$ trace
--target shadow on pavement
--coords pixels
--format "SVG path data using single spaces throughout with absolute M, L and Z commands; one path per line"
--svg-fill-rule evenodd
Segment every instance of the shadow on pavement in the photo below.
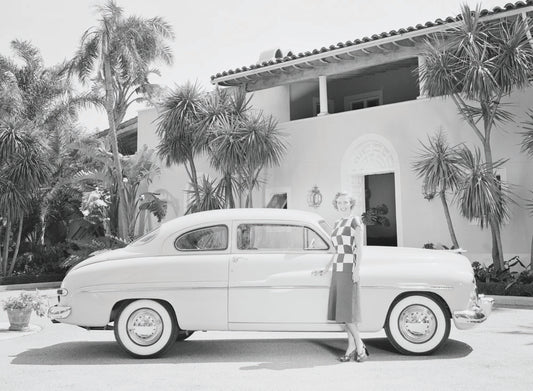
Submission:
M 343 364 L 337 361 L 337 356 L 342 355 L 347 341 L 343 338 L 337 339 L 276 339 L 272 340 L 258 339 L 192 340 L 176 343 L 165 356 L 155 359 L 134 359 L 125 354 L 114 341 L 97 342 L 66 342 L 42 348 L 25 351 L 13 357 L 11 364 L 20 365 L 94 365 L 156 363 L 170 364 L 193 363 L 238 362 L 249 363 L 258 361 L 257 365 L 241 367 L 242 370 L 253 370 L 262 369 L 279 370 Z M 370 362 L 425 360 L 462 358 L 470 354 L 472 348 L 467 344 L 454 340 L 449 340 L 436 354 L 428 356 L 404 356 L 396 352 L 386 338 L 370 338 L 364 340 L 370 353 Z

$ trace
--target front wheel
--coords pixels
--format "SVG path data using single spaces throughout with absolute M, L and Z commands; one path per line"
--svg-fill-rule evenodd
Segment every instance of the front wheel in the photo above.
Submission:
M 445 343 L 449 336 L 451 324 L 446 310 L 441 302 L 428 295 L 418 294 L 414 294 L 403 298 L 393 304 L 386 319 L 385 328 L 386 334 L 389 340 L 396 350 L 403 354 L 418 355 L 422 355 L 429 354 L 435 351 Z
M 116 340 L 123 350 L 135 358 L 150 358 L 159 356 L 169 349 L 176 340 L 177 336 L 177 324 L 174 313 L 158 302 L 153 300 L 137 300 L 128 304 L 121 309 L 115 322 L 114 332 Z
M 178 330 L 176 341 L 183 341 L 189 338 L 194 332 L 195 331 L 185 330 Z

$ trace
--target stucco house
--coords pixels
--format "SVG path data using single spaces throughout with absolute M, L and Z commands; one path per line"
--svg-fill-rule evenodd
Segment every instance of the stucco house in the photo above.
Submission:
M 411 166 L 421 141 L 426 141 L 428 135 L 442 129 L 452 145 L 461 143 L 480 147 L 479 141 L 458 114 L 457 108 L 450 99 L 423 97 L 416 69 L 422 59 L 420 55 L 425 40 L 457 23 L 458 17 L 447 17 L 415 26 L 398 29 L 297 54 L 273 50 L 254 64 L 212 75 L 211 83 L 223 87 L 243 87 L 253 96 L 252 103 L 255 108 L 275 117 L 286 136 L 288 150 L 281 166 L 266 170 L 266 184 L 256 195 L 255 206 L 273 206 L 315 211 L 331 222 L 337 217 L 331 202 L 336 191 L 345 190 L 351 192 L 357 200 L 356 213 L 385 204 L 390 226 L 369 226 L 366 230 L 366 244 L 376 244 L 421 247 L 427 242 L 451 244 L 440 201 L 424 200 L 421 182 L 414 173 Z M 520 151 L 521 122 L 525 120 L 527 111 L 533 107 L 533 88 L 511 94 L 508 101 L 513 103 L 510 110 L 516 114 L 516 123 L 494 132 L 492 142 L 494 159 L 509 159 L 498 173 L 502 179 L 513 185 L 517 203 L 511 207 L 511 217 L 502 230 L 503 247 L 506 258 L 518 254 L 528 261 L 533 227 L 533 220 L 528 214 L 525 204 L 533 187 L 533 161 Z M 461 217 L 453 205 L 450 210 L 458 239 L 470 258 L 490 262 L 491 242 L 490 232 Z M 187 178 L 183 167 L 163 168 L 161 176 L 153 185 L 153 189 L 164 188 L 172 194 L 169 218 L 183 214 L 186 200 Z M 138 144 L 155 148 L 159 141 L 155 132 L 156 109 L 148 109 L 138 113 Z M 482 11 L 484 19 L 533 16 L 533 1 L 526 1 Z M 203 159 L 198 164 L 200 173 L 216 174 Z M 321 200 L 320 206 L 311 203 Z

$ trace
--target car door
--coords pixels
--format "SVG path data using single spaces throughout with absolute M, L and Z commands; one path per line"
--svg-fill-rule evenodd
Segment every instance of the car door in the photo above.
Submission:
M 322 276 L 314 276 L 311 271 L 324 268 L 331 258 L 332 254 L 329 243 L 313 229 L 303 224 L 265 221 L 261 222 L 233 221 L 233 240 L 229 271 L 229 328 L 244 330 L 277 330 L 303 330 L 314 325 L 327 323 L 327 309 L 330 279 L 330 275 Z

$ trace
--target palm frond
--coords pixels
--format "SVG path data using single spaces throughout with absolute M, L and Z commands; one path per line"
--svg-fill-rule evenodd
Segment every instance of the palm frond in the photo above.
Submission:
M 504 164 L 504 160 L 497 161 L 491 166 L 482 162 L 480 150 L 476 148 L 473 153 L 470 149 L 463 147 L 458 152 L 458 156 L 461 166 L 461 182 L 458 189 L 457 196 L 461 214 L 470 221 L 478 218 L 482 229 L 488 226 L 493 222 L 500 225 L 509 217 L 509 205 L 514 202 L 511 197 L 511 193 L 508 185 L 502 181 L 498 180 L 493 170 Z
M 453 191 L 457 189 L 460 177 L 460 170 L 459 161 L 457 153 L 457 146 L 450 147 L 443 132 L 439 131 L 433 136 L 428 136 L 428 142 L 425 144 L 419 140 L 420 148 L 417 153 L 416 160 L 411 164 L 418 178 L 422 178 L 424 185 L 424 193 L 431 194 L 443 191 Z

